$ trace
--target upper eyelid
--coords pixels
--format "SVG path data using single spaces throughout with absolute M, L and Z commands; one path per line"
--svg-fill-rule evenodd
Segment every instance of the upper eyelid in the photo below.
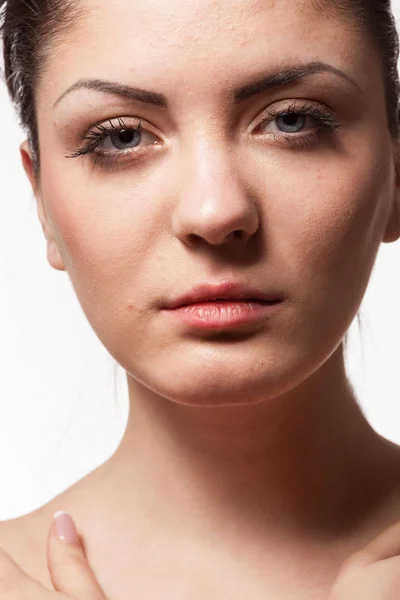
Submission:
M 113 123 L 114 120 L 123 123 L 125 129 L 131 129 L 133 130 L 138 128 L 151 130 L 151 125 L 147 126 L 143 126 L 144 119 L 139 117 L 113 117 L 104 121 L 100 121 L 90 126 L 80 137 L 83 142 L 86 136 L 95 133 L 102 133 L 95 130 L 103 130 L 103 132 L 107 131 L 108 135 L 114 131 L 120 131 L 123 127 L 116 127 Z M 136 124 L 126 123 L 124 122 L 129 119 L 134 119 Z
M 95 149 L 114 133 L 117 133 L 124 130 L 136 130 L 151 135 L 159 140 L 160 136 L 153 131 L 151 126 L 147 124 L 143 125 L 143 119 L 138 117 L 134 117 L 135 121 L 135 124 L 125 123 L 126 118 L 116 117 L 115 119 L 119 122 L 119 126 L 115 126 L 112 122 L 114 119 L 109 119 L 98 123 L 92 126 L 82 135 L 80 137 L 81 142 L 85 142 L 81 148 L 82 149 L 93 144 Z M 121 120 L 124 124 L 120 124 Z M 96 144 L 96 137 L 98 141 Z
M 258 113 L 255 127 L 257 127 L 266 120 L 267 117 L 271 117 L 269 121 L 272 121 L 279 117 L 280 114 L 289 112 L 298 113 L 303 113 L 316 119 L 319 117 L 324 117 L 329 121 L 334 122 L 338 125 L 342 124 L 341 118 L 333 111 L 325 105 L 302 99 L 291 100 L 290 104 L 283 107 L 274 108 L 268 107 Z
M 275 108 L 269 106 L 262 110 L 259 114 L 260 116 L 265 114 L 273 116 L 279 115 L 280 113 L 284 113 L 293 109 L 293 112 L 300 112 L 308 110 L 315 110 L 322 113 L 333 115 L 333 111 L 327 107 L 313 101 L 301 99 L 292 99 L 288 105 L 282 106 Z
M 311 109 L 317 109 L 328 114 L 333 114 L 331 110 L 326 107 L 309 100 L 299 99 L 291 99 L 289 105 L 281 106 L 275 109 L 268 106 L 263 109 L 258 111 L 256 119 L 265 118 L 265 114 L 272 117 L 276 117 L 279 113 L 283 113 L 293 106 L 296 108 L 295 112 L 301 112 L 305 105 Z M 159 134 L 152 130 L 155 128 L 147 121 L 141 117 L 112 117 L 112 118 L 98 122 L 90 126 L 81 137 L 83 141 L 84 136 L 94 131 L 96 128 L 107 129 L 112 132 L 113 130 L 117 131 L 121 130 L 110 122 L 114 121 L 134 119 L 136 124 L 126 123 L 126 129 L 136 129 L 139 124 L 143 130 L 147 130 L 154 135 L 158 135 Z M 279 104 L 284 101 L 280 99 Z

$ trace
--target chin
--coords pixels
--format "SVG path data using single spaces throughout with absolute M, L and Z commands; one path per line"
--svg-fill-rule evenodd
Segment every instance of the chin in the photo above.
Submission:
M 150 370 L 143 361 L 143 368 L 124 366 L 128 376 L 132 378 L 132 385 L 142 386 L 161 397 L 182 405 L 202 407 L 207 406 L 235 406 L 256 404 L 284 394 L 297 386 L 314 372 L 320 366 L 316 362 L 316 358 L 292 348 L 269 349 L 264 340 L 263 351 L 255 349 L 246 351 L 214 349 L 203 347 L 201 353 L 191 354 L 187 352 L 175 355 L 169 351 L 168 356 L 153 358 Z

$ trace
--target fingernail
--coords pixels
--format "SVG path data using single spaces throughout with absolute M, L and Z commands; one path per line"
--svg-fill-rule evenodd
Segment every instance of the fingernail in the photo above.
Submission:
M 78 544 L 79 542 L 77 531 L 74 522 L 69 514 L 63 511 L 57 511 L 54 515 L 56 526 L 56 533 L 58 538 L 64 542 L 74 544 Z

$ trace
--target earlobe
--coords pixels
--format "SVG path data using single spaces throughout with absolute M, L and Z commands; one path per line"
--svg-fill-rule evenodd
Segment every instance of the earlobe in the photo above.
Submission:
M 384 236 L 382 241 L 385 243 L 390 243 L 398 241 L 400 237 L 400 188 L 396 188 L 396 195 L 393 201 L 391 212 L 388 220 Z
M 397 241 L 400 237 L 400 147 L 396 147 L 395 158 L 395 177 L 393 193 L 392 206 L 389 216 L 383 240 L 384 243 L 391 243 Z
M 37 183 L 33 167 L 32 153 L 30 149 L 29 144 L 26 139 L 20 146 L 20 153 L 23 167 L 26 174 L 30 182 L 33 192 L 36 197 L 37 189 Z
M 53 268 L 60 271 L 65 271 L 66 269 L 54 238 L 53 232 L 48 218 L 45 209 L 37 179 L 34 171 L 33 164 L 32 153 L 28 141 L 24 141 L 20 146 L 20 152 L 24 170 L 30 182 L 37 204 L 37 214 L 47 241 L 47 257 L 48 261 Z

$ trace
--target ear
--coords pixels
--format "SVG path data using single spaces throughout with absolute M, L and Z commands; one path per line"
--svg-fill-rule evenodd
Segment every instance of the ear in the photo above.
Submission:
M 394 148 L 394 156 L 395 178 L 393 189 L 392 207 L 388 219 L 384 236 L 382 241 L 385 243 L 389 243 L 397 241 L 400 237 L 400 142 L 397 142 Z
M 37 204 L 37 212 L 45 236 L 47 241 L 47 255 L 48 261 L 53 268 L 60 271 L 65 271 L 66 269 L 64 263 L 57 246 L 53 233 L 51 224 L 46 212 L 38 180 L 34 170 L 32 154 L 28 141 L 24 141 L 20 146 L 20 152 L 24 170 L 30 182 Z

